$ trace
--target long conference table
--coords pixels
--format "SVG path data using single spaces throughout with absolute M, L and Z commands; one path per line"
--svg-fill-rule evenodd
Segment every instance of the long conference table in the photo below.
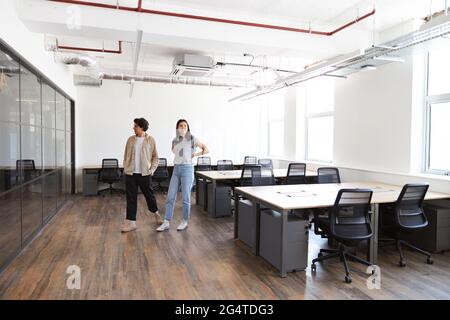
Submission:
M 216 192 L 217 184 L 221 182 L 235 182 L 241 180 L 242 170 L 218 170 L 214 171 L 196 171 L 196 182 L 198 186 L 198 178 L 201 178 L 212 184 L 212 190 L 213 190 L 211 199 L 208 197 L 208 193 L 204 190 L 197 190 L 196 195 L 196 204 L 199 204 L 199 193 L 204 191 L 204 209 L 207 210 L 208 202 L 215 209 L 216 196 Z M 278 179 L 286 177 L 287 173 L 287 169 L 273 169 L 274 177 Z M 317 177 L 317 172 L 315 171 L 307 170 L 304 175 L 308 178 L 313 178 Z
M 293 210 L 333 207 L 338 191 L 344 188 L 367 188 L 373 190 L 373 194 L 371 204 L 371 225 L 374 235 L 369 241 L 368 255 L 368 259 L 372 264 L 377 264 L 378 234 L 379 210 L 379 205 L 385 203 L 392 203 L 396 201 L 400 193 L 402 186 L 393 185 L 376 182 L 352 182 L 350 183 L 325 184 L 283 185 L 251 187 L 235 187 L 235 194 L 243 196 L 253 202 L 256 207 L 256 237 L 255 254 L 259 256 L 261 206 L 278 212 L 282 214 L 281 221 L 281 261 L 280 276 L 285 277 L 287 272 L 286 270 L 284 253 L 288 235 L 286 234 L 287 220 L 288 214 Z M 450 198 L 450 194 L 433 192 L 427 192 L 424 200 L 430 200 Z M 234 238 L 238 239 L 238 229 L 239 201 L 235 201 Z

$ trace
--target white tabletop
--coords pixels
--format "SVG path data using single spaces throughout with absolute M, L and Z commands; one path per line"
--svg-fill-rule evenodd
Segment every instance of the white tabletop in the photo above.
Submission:
M 350 188 L 367 188 L 373 190 L 372 203 L 390 203 L 396 201 L 403 186 L 392 185 L 376 182 L 350 182 L 352 183 L 328 184 L 283 185 L 250 187 L 238 187 L 234 190 L 247 197 L 257 199 L 264 203 L 269 204 L 283 211 L 295 209 L 302 209 L 333 206 L 339 189 Z M 437 199 L 450 198 L 450 194 L 431 192 L 427 192 L 425 200 L 432 200 Z
M 242 170 L 225 170 L 221 171 L 197 171 L 196 174 L 204 178 L 211 180 L 237 180 L 241 178 Z M 287 173 L 287 169 L 273 169 L 274 175 L 277 178 L 286 177 Z M 309 171 L 307 170 L 305 174 L 307 175 L 305 176 L 317 176 L 317 172 L 313 171 Z

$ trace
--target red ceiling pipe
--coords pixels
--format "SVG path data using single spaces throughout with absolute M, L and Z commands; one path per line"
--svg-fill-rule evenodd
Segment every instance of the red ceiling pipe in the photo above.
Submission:
M 118 54 L 122 54 L 122 41 L 119 41 L 118 44 L 118 50 L 109 50 L 93 48 L 77 47 L 67 46 L 63 46 L 57 45 L 57 49 L 60 50 L 68 50 L 85 51 L 94 52 L 107 53 Z
M 375 14 L 375 9 L 368 13 L 330 32 L 320 31 L 309 29 L 305 29 L 273 25 L 249 22 L 245 21 L 233 20 L 202 16 L 155 10 L 142 8 L 142 0 L 138 0 L 138 8 L 117 5 L 113 5 L 93 2 L 74 0 L 49 0 L 49 1 L 73 4 L 89 6 L 103 8 L 139 12 L 150 14 L 169 16 L 175 17 L 192 19 L 216 22 L 248 26 L 295 32 L 312 34 L 326 36 L 331 36 L 340 31 L 370 16 Z

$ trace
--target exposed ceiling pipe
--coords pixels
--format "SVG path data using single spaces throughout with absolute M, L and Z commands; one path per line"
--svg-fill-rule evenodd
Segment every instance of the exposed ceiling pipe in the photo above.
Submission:
M 226 62 L 217 62 L 217 65 L 220 66 L 224 66 L 229 65 L 234 66 L 245 67 L 263 69 L 268 69 L 273 70 L 278 72 L 291 73 L 296 73 L 299 71 L 288 70 L 284 69 L 280 69 L 267 66 L 257 65 L 244 64 L 240 63 Z
M 190 78 L 177 78 L 158 76 L 137 76 L 133 75 L 121 74 L 99 73 L 99 80 L 113 80 L 130 81 L 151 82 L 158 83 L 177 84 L 198 85 L 202 86 L 223 87 L 233 87 L 238 88 L 249 87 L 246 85 L 235 83 L 217 81 L 210 79 L 206 81 L 199 81 L 198 79 Z
M 96 60 L 88 56 L 80 55 L 73 53 L 59 52 L 55 52 L 55 61 L 63 63 L 67 65 L 79 65 L 85 67 L 89 73 L 92 78 L 97 79 L 99 72 L 99 68 Z
M 381 45 L 374 46 L 364 51 L 356 51 L 347 55 L 338 56 L 311 67 L 301 72 L 286 77 L 276 81 L 268 86 L 258 88 L 249 92 L 240 95 L 229 100 L 229 102 L 239 100 L 246 100 L 276 91 L 321 76 L 328 75 L 333 72 L 354 66 L 366 62 L 373 60 L 378 57 L 386 57 L 393 53 L 402 54 L 404 55 L 406 50 L 443 36 L 450 34 L 450 18 L 447 16 L 442 16 L 424 25 L 418 30 Z M 382 58 L 377 60 L 384 60 Z
M 74 4 L 102 8 L 120 10 L 143 13 L 175 17 L 223 23 L 270 29 L 302 33 L 324 36 L 331 36 L 375 14 L 375 9 L 331 31 L 317 31 L 319 30 L 297 28 L 275 25 L 257 23 L 245 21 L 225 19 L 212 17 L 178 13 L 174 12 L 163 11 L 147 9 L 143 8 L 141 0 L 138 1 L 138 7 L 131 7 L 86 1 L 72 0 L 48 0 L 55 2 Z
M 55 47 L 59 50 L 67 50 L 78 51 L 97 52 L 103 53 L 118 54 L 122 54 L 122 41 L 118 41 L 118 49 L 116 50 L 112 50 L 101 48 L 103 49 L 95 48 L 82 47 L 70 46 L 62 46 L 57 43 Z

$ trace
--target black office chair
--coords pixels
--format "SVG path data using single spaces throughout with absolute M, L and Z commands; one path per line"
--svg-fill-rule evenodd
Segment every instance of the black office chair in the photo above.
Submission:
M 322 230 L 339 243 L 339 249 L 321 249 L 317 259 L 313 259 L 311 267 L 312 272 L 316 272 L 316 267 L 315 263 L 337 257 L 340 257 L 344 265 L 345 271 L 345 282 L 349 284 L 352 280 L 349 270 L 347 257 L 370 267 L 371 263 L 358 257 L 346 249 L 346 247 L 355 247 L 362 241 L 369 240 L 373 235 L 370 223 L 369 209 L 372 195 L 372 190 L 366 189 L 341 189 L 338 193 L 333 207 L 330 211 L 329 217 L 318 219 L 317 223 Z M 324 256 L 323 253 L 330 253 Z
M 406 266 L 406 261 L 402 249 L 402 244 L 417 252 L 427 256 L 427 264 L 434 264 L 430 253 L 419 248 L 401 239 L 402 233 L 411 233 L 428 226 L 428 221 L 423 208 L 423 202 L 429 186 L 428 184 L 405 184 L 397 200 L 394 205 L 383 207 L 381 220 L 393 229 L 394 233 L 394 239 L 380 239 L 380 247 L 391 245 L 395 245 L 400 255 L 399 265 L 403 267 Z
M 238 185 L 241 186 L 253 186 L 253 176 L 261 176 L 261 165 L 253 164 L 255 165 L 248 164 L 244 164 L 241 171 L 241 176 Z M 242 199 L 244 199 L 240 196 L 236 199 L 234 191 L 234 187 L 232 187 L 231 194 L 230 194 L 232 202 L 233 201 L 238 201 Z M 232 212 L 234 212 L 234 210 L 232 207 Z
M 330 167 L 321 167 L 323 168 L 318 168 L 317 172 L 318 174 L 318 183 L 341 183 L 340 175 L 339 172 L 338 168 Z
M 254 165 L 258 164 L 257 161 L 257 157 L 253 156 L 245 156 L 244 161 L 244 165 L 248 164 L 249 165 Z
M 218 160 L 217 163 L 217 170 L 221 171 L 224 170 L 233 170 L 234 168 L 232 160 Z
M 260 186 L 275 185 L 275 179 L 273 171 L 273 169 L 269 167 L 260 166 L 262 167 L 253 167 L 251 170 L 251 174 L 252 186 Z
M 341 183 L 340 175 L 338 168 L 330 167 L 322 167 L 317 169 L 317 182 L 321 184 L 324 183 Z M 327 217 L 329 209 L 325 208 L 317 208 L 312 210 L 314 216 L 310 224 L 310 228 L 313 223 L 314 225 L 314 233 L 321 236 L 323 238 L 328 238 L 328 235 L 323 233 L 317 225 L 316 220 L 322 217 Z M 331 240 L 328 242 L 331 244 Z
M 168 180 L 169 176 L 169 174 L 167 164 L 167 159 L 165 158 L 159 158 L 158 166 L 154 173 L 153 172 L 152 180 L 156 182 L 157 184 L 155 190 L 162 190 L 161 182 Z
M 273 168 L 273 164 L 272 159 L 259 159 L 258 161 L 258 165 L 259 164 L 263 167 Z
M 211 159 L 210 157 L 202 156 L 197 159 L 196 171 L 210 171 L 212 170 L 211 163 Z
M 99 194 L 110 191 L 109 192 L 111 196 L 115 192 L 120 194 L 124 193 L 124 190 L 120 189 L 113 188 L 113 184 L 121 181 L 122 177 L 122 173 L 119 168 L 118 159 L 102 159 L 102 167 L 99 172 L 99 181 L 105 183 L 109 184 L 109 187 L 102 190 L 99 190 Z
M 19 160 L 16 160 L 16 183 L 19 183 L 19 178 L 21 174 L 22 176 L 23 181 L 21 182 L 28 181 L 33 179 L 37 176 L 36 174 L 35 161 L 32 159 L 23 159 Z
M 289 163 L 286 179 L 285 184 L 305 184 L 306 182 L 306 164 L 304 163 Z

